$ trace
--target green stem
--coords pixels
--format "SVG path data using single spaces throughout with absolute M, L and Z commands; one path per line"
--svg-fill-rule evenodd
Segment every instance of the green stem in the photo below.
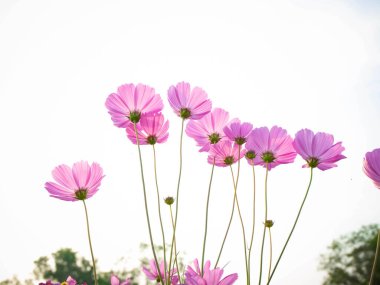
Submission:
M 96 265 L 94 256 L 92 246 L 90 233 L 89 222 L 87 209 L 85 201 L 86 200 L 82 200 L 84 206 L 86 219 L 87 231 L 88 238 L 90 249 L 92 259 L 93 267 L 93 272 L 95 284 L 96 285 L 98 284 L 97 277 L 96 269 Z
M 375 255 L 374 261 L 371 274 L 369 285 L 374 285 L 375 280 L 375 276 L 377 263 L 378 257 L 380 250 L 380 229 L 378 233 L 377 245 Z
M 219 253 L 215 264 L 214 269 L 217 268 L 218 263 L 220 259 L 224 246 L 226 239 L 228 235 L 229 231 L 232 221 L 234 213 L 235 206 L 236 194 L 235 192 L 234 194 L 233 203 L 230 217 L 228 225 L 225 233 L 221 247 L 219 251 Z
M 171 261 L 173 252 L 173 244 L 176 239 L 175 237 L 176 233 L 177 225 L 178 212 L 179 198 L 179 194 L 180 184 L 182 172 L 182 147 L 183 135 L 184 125 L 185 119 L 182 119 L 181 128 L 180 142 L 179 161 L 179 173 L 177 185 L 176 207 L 175 220 L 174 222 L 172 238 L 171 249 L 170 253 L 169 270 L 170 270 Z
M 261 251 L 260 264 L 259 283 L 258 283 L 259 285 L 261 284 L 262 272 L 263 254 L 264 244 L 265 242 L 266 228 L 267 214 L 268 211 L 267 206 L 267 189 L 268 171 L 268 162 L 266 165 L 265 185 L 265 214 L 264 225 L 264 229 L 262 241 Z
M 166 277 L 167 272 L 166 263 L 166 246 L 165 237 L 162 219 L 161 213 L 160 200 L 161 200 L 160 197 L 158 183 L 157 168 L 155 147 L 156 146 L 152 145 L 153 149 L 154 163 L 154 167 L 155 181 L 157 194 L 158 210 L 159 217 L 161 230 L 162 234 L 163 245 L 164 257 L 164 273 L 166 280 L 168 280 Z
M 243 238 L 244 252 L 245 262 L 246 270 L 247 284 L 250 284 L 249 275 L 248 265 L 247 256 L 247 248 L 245 234 L 245 228 L 244 226 L 240 208 L 236 192 L 237 192 L 237 179 L 235 184 L 235 180 L 233 172 L 232 167 L 232 166 L 230 166 L 231 173 L 233 181 L 234 186 L 234 190 L 236 199 L 235 199 L 238 211 L 240 221 L 242 229 Z
M 251 265 L 251 256 L 253 241 L 254 237 L 255 223 L 255 208 L 256 192 L 256 188 L 255 173 L 254 164 L 252 164 L 253 176 L 253 214 L 252 219 L 253 221 L 251 238 L 250 243 L 248 254 L 248 265 L 249 271 L 250 273 Z
M 270 248 L 269 263 L 268 277 L 268 281 L 269 281 L 270 273 L 271 273 L 272 259 L 272 238 L 271 229 L 269 226 L 268 230 L 269 236 Z
M 179 280 L 180 284 L 181 283 L 181 279 L 179 269 L 177 257 L 176 241 L 175 237 L 172 244 L 172 247 L 174 247 L 175 255 L 175 260 L 174 258 L 173 268 L 172 272 L 174 272 L 174 263 L 175 263 L 177 269 L 177 273 Z M 173 214 L 171 204 L 170 206 L 170 210 L 171 218 L 173 229 L 174 231 L 174 226 L 175 224 L 173 218 Z M 170 267 L 169 270 L 171 269 Z M 171 276 L 170 279 L 171 281 Z
M 146 217 L 148 226 L 150 241 L 151 246 L 153 254 L 157 269 L 160 279 L 161 284 L 164 285 L 163 279 L 160 271 L 160 267 L 157 258 L 154 246 L 152 234 L 150 222 L 148 209 L 146 193 L 146 189 L 144 175 L 140 146 L 136 125 L 136 123 L 134 123 L 134 127 L 136 138 L 138 149 L 139 158 L 140 164 L 140 168 L 142 183 L 143 187 L 144 201 Z
M 233 203 L 230 217 L 228 225 L 225 233 L 221 247 L 219 251 L 217 259 L 215 264 L 214 269 L 217 268 L 222 252 L 223 251 L 225 242 L 228 235 L 229 231 L 232 221 L 234 213 L 235 207 L 235 202 L 237 198 L 236 191 L 234 191 Z M 241 146 L 239 146 L 239 153 L 238 166 L 238 170 L 236 182 L 236 189 L 239 178 L 240 168 L 240 150 Z M 234 183 L 234 187 L 235 189 L 235 185 Z
M 215 159 L 214 159 L 212 167 L 211 175 L 208 190 L 208 192 L 206 206 L 205 228 L 203 244 L 202 255 L 201 272 L 201 276 L 203 276 L 204 272 L 203 273 L 204 267 L 204 261 L 206 242 L 207 233 L 208 221 L 208 217 L 209 201 L 211 189 L 212 182 L 215 165 Z
M 310 176 L 310 178 L 306 193 L 303 200 L 299 210 L 295 221 L 290 233 L 282 250 L 279 257 L 271 274 L 267 284 L 268 285 L 273 277 L 273 276 L 278 265 L 284 252 L 289 241 L 292 235 L 297 223 L 303 207 L 309 192 L 312 181 L 313 175 L 313 168 L 309 168 L 311 169 Z

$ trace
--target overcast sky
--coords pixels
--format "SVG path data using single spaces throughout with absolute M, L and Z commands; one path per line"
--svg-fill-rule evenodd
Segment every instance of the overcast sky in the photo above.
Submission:
M 234 117 L 250 122 L 256 127 L 277 125 L 287 129 L 292 136 L 301 128 L 332 133 L 337 141 L 342 141 L 347 159 L 340 161 L 338 167 L 324 172 L 316 170 L 310 194 L 299 223 L 272 284 L 320 285 L 324 273 L 317 270 L 320 255 L 334 239 L 365 224 L 380 223 L 380 194 L 361 170 L 363 157 L 366 152 L 380 147 L 380 1 L 341 0 L 304 1 L 298 0 L 258 1 L 52 1 L 0 0 L 0 174 L 0 281 L 16 274 L 22 278 L 31 277 L 34 259 L 68 246 L 90 260 L 82 205 L 50 198 L 44 187 L 45 182 L 51 180 L 51 170 L 60 163 L 71 164 L 82 159 L 100 163 L 106 175 L 99 192 L 88 202 L 94 249 L 101 270 L 136 266 L 140 257 L 138 245 L 149 241 L 143 207 L 143 200 L 136 147 L 128 141 L 124 131 L 113 126 L 104 104 L 107 96 L 124 83 L 143 83 L 154 87 L 165 102 L 164 114 L 170 121 L 170 136 L 167 144 L 157 146 L 161 196 L 175 195 L 178 166 L 179 119 L 174 115 L 166 99 L 168 87 L 182 80 L 205 89 L 215 106 L 225 108 Z M 178 249 L 185 254 L 185 262 L 201 257 L 204 210 L 210 167 L 191 139 L 186 137 L 184 141 L 184 162 L 178 230 Z M 302 160 L 298 157 L 294 164 L 275 168 L 269 174 L 269 218 L 276 222 L 273 229 L 274 255 L 276 259 L 290 229 L 307 186 L 309 171 L 301 168 Z M 214 262 L 227 224 L 233 191 L 228 169 L 216 169 L 210 208 L 209 246 L 205 257 Z M 228 273 L 237 272 L 243 281 L 244 273 L 240 226 L 236 216 L 221 262 Z M 152 176 L 152 151 L 146 146 L 143 151 L 151 211 L 156 242 L 160 241 Z M 251 209 L 252 177 L 244 160 L 238 193 L 248 226 Z M 263 215 L 263 193 L 264 169 L 258 169 L 257 237 L 255 241 L 254 274 L 257 278 L 258 261 Z M 170 229 L 168 210 L 164 208 L 165 226 Z M 120 257 L 126 258 L 122 263 L 115 264 Z

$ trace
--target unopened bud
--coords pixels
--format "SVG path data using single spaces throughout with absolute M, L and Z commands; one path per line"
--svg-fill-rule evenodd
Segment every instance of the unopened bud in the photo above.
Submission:
M 172 205 L 174 202 L 174 198 L 169 196 L 170 197 L 166 197 L 164 200 L 167 205 Z
M 274 222 L 271 220 L 266 220 L 264 224 L 266 226 L 264 227 L 271 228 L 273 226 Z

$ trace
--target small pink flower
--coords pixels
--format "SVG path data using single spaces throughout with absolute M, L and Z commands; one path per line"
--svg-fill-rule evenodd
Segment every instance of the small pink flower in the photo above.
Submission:
M 205 151 L 209 151 L 210 145 L 215 144 L 226 139 L 223 129 L 227 124 L 229 118 L 229 114 L 224 110 L 220 108 L 215 108 L 214 110 L 198 120 L 189 122 L 186 128 L 186 134 L 194 139 L 197 143 L 197 145 L 201 147 L 200 152 Z
M 168 91 L 168 97 L 169 103 L 177 115 L 184 119 L 188 119 L 197 120 L 201 118 L 211 111 L 211 101 L 207 97 L 207 93 L 202 89 L 198 87 L 194 87 L 193 90 L 190 90 L 190 84 L 185 82 L 180 82 L 175 86 L 171 86 Z
M 93 196 L 97 192 L 99 187 L 100 187 L 102 178 L 104 177 L 102 168 L 95 162 L 90 166 L 87 161 L 79 161 L 81 162 L 74 163 L 72 168 L 64 164 L 57 166 L 52 172 L 52 176 L 57 183 L 53 182 L 45 182 L 45 189 L 49 192 L 51 197 L 57 198 L 62 200 L 69 201 L 85 200 Z
M 160 276 L 161 273 L 161 277 L 163 278 L 163 281 L 165 281 L 165 266 L 163 260 L 160 264 L 160 274 L 159 273 L 154 259 L 150 260 L 149 265 L 150 269 L 143 267 L 143 271 L 149 280 L 154 280 L 158 283 L 161 282 Z M 176 275 L 176 271 L 175 269 L 169 274 L 172 276 L 171 280 L 171 284 L 176 285 L 178 282 L 178 278 Z
M 286 130 L 276 126 L 273 126 L 270 131 L 267 127 L 256 128 L 252 131 L 247 140 L 246 147 L 246 155 L 249 164 L 261 165 L 265 167 L 267 166 L 269 170 L 281 164 L 292 163 L 297 155 L 292 145 L 293 139 L 287 134 Z
M 306 160 L 307 164 L 303 165 L 303 167 L 319 168 L 321 170 L 326 170 L 337 166 L 335 163 L 340 160 L 346 158 L 342 153 L 345 148 L 343 147 L 341 142 L 334 144 L 334 139 L 332 135 L 327 133 L 319 132 L 314 135 L 312 131 L 308 129 L 302 129 L 296 133 L 293 145 L 298 154 L 300 154 L 302 158 Z
M 241 123 L 239 119 L 234 119 L 228 126 L 224 127 L 223 131 L 230 140 L 233 141 L 239 145 L 242 145 L 246 142 L 247 138 L 251 132 L 253 127 L 252 124 L 245 122 L 246 123 Z
M 125 281 L 120 283 L 120 282 L 119 278 L 115 275 L 112 274 L 110 280 L 110 284 L 113 285 L 132 285 L 131 279 L 127 278 Z
M 119 87 L 117 93 L 110 94 L 107 99 L 105 104 L 115 126 L 123 128 L 127 127 L 129 121 L 133 123 L 138 123 L 142 115 L 147 115 L 160 112 L 163 108 L 163 103 L 161 97 L 157 94 L 153 88 L 139 83 L 136 87 L 134 84 L 126 84 Z
M 190 266 L 188 266 L 185 274 L 186 278 L 185 284 L 188 285 L 232 285 L 238 279 L 238 275 L 236 273 L 227 276 L 221 280 L 224 272 L 223 269 L 217 268 L 210 270 L 210 261 L 206 262 L 203 269 L 203 276 L 202 276 L 198 261 L 196 258 L 194 261 L 195 270 Z
M 142 117 L 140 121 L 136 126 L 137 131 L 140 145 L 150 144 L 153 145 L 156 143 L 162 143 L 166 142 L 168 138 L 168 134 L 169 122 L 164 120 L 164 116 L 160 113 L 155 114 Z M 126 130 L 128 138 L 135 144 L 137 144 L 136 136 L 134 126 L 134 124 L 128 124 Z
M 66 281 L 68 285 L 77 285 L 77 281 L 70 276 L 69 275 Z
M 236 162 L 245 155 L 245 151 L 243 150 L 240 151 L 240 157 L 239 154 L 239 147 L 237 144 L 230 141 L 223 141 L 217 144 L 211 145 L 209 152 L 208 161 L 208 163 L 213 164 L 215 160 L 215 165 L 217 166 L 224 167 L 229 166 Z
M 380 189 L 380 148 L 379 148 L 369 152 L 367 152 L 364 159 L 363 160 L 363 170 L 366 175 L 372 180 L 376 187 Z

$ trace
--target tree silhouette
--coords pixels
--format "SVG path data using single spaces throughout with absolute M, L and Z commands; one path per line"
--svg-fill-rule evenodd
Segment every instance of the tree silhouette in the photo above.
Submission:
M 54 262 L 53 269 L 49 263 L 50 259 L 44 255 L 35 261 L 35 268 L 33 272 L 36 279 L 43 280 L 47 280 L 49 279 L 58 282 L 65 281 L 69 275 L 76 280 L 81 285 L 84 281 L 88 284 L 94 284 L 92 269 L 92 263 L 83 257 L 78 257 L 76 252 L 69 248 L 63 248 L 52 254 Z M 127 274 L 132 280 L 136 278 L 138 273 L 135 269 L 130 271 L 112 272 L 98 272 L 98 285 L 109 285 L 111 273 L 117 274 L 120 278 L 126 278 Z M 137 282 L 132 284 L 137 285 Z
M 320 269 L 327 271 L 327 276 L 322 285 L 367 285 L 369 281 L 375 254 L 377 242 L 377 237 L 379 229 L 379 225 L 375 224 L 371 225 L 363 226 L 359 230 L 340 237 L 339 239 L 333 241 L 331 245 L 328 248 L 328 252 L 321 256 Z M 380 269 L 378 265 L 375 272 L 375 280 L 374 284 L 380 284 Z

